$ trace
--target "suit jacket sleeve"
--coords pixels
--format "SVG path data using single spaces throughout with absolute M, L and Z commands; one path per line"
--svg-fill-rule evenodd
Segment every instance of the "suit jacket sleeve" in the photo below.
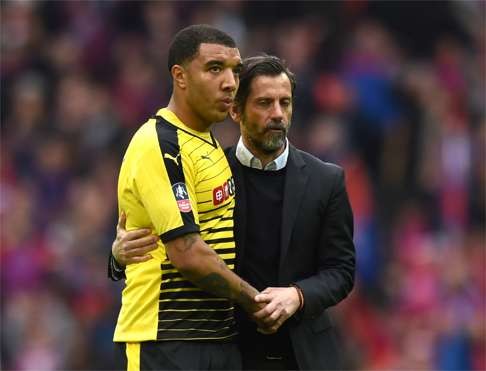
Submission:
M 112 254 L 113 253 L 110 253 L 108 261 L 108 276 L 111 280 L 116 281 L 118 281 L 126 278 L 125 274 L 125 270 L 124 267 L 122 267 L 118 266 Z
M 355 250 L 353 240 L 353 217 L 344 182 L 344 172 L 340 167 L 335 167 L 334 178 L 334 185 L 328 200 L 322 200 L 324 211 L 318 249 L 318 269 L 317 274 L 295 283 L 302 289 L 304 297 L 304 307 L 301 314 L 304 318 L 309 317 L 313 318 L 319 315 L 327 308 L 336 304 L 345 298 L 352 289 L 354 284 L 355 262 Z

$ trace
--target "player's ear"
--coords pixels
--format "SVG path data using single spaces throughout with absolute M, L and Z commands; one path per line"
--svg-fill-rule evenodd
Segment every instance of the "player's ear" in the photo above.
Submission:
M 239 106 L 236 102 L 234 102 L 231 107 L 229 112 L 232 119 L 234 121 L 239 124 L 241 119 L 241 110 Z
M 172 66 L 171 70 L 171 74 L 173 79 L 174 87 L 176 86 L 180 88 L 181 89 L 185 89 L 187 85 L 186 78 L 186 72 L 183 66 L 176 64 Z

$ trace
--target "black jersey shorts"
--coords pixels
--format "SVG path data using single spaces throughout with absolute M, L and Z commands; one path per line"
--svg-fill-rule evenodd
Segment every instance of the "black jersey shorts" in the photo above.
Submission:
M 213 342 L 187 341 L 146 341 L 148 342 L 130 343 L 115 343 L 115 349 L 116 369 L 120 370 L 135 371 L 170 370 L 241 370 L 242 364 L 240 352 L 236 344 L 227 342 L 223 343 Z

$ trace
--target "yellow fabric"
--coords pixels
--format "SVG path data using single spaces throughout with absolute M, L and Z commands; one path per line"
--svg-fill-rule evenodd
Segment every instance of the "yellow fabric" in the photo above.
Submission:
M 140 350 L 141 346 L 140 343 L 126 343 L 126 347 L 127 367 L 127 371 L 140 371 Z
M 222 149 L 209 132 L 200 133 L 187 127 L 168 109 L 162 109 L 157 113 L 171 124 L 150 118 L 134 135 L 125 154 L 119 175 L 118 190 L 119 209 L 127 214 L 127 229 L 150 228 L 164 240 L 170 240 L 200 229 L 201 237 L 223 258 L 230 268 L 234 269 L 235 247 L 233 232 L 234 184 L 230 168 Z M 184 279 L 170 263 L 166 255 L 164 244 L 160 241 L 156 250 L 150 253 L 154 258 L 143 263 L 129 265 L 126 270 L 126 285 L 122 295 L 122 304 L 113 341 L 129 342 L 155 340 L 225 339 L 234 335 L 233 306 L 228 300 L 214 297 L 200 290 Z M 182 163 L 182 170 L 173 170 Z M 174 181 L 175 177 L 182 177 L 182 181 Z

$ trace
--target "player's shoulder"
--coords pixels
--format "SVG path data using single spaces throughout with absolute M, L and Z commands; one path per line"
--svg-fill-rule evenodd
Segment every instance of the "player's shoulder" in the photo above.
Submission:
M 155 118 L 149 118 L 137 131 L 134 135 L 132 141 L 137 147 L 146 149 L 147 150 L 152 150 L 172 153 L 179 152 L 177 128 L 176 127 L 162 122 L 158 122 Z
M 134 142 L 140 144 L 148 143 L 151 141 L 147 139 L 153 138 L 156 133 L 155 124 L 155 120 L 151 118 L 150 118 L 138 128 L 132 138 L 132 142 Z
M 136 162 L 148 160 L 150 158 L 157 159 L 160 155 L 160 149 L 161 147 L 157 131 L 156 122 L 153 118 L 149 118 L 146 122 L 139 127 L 133 135 L 128 147 L 125 157 L 131 158 Z

